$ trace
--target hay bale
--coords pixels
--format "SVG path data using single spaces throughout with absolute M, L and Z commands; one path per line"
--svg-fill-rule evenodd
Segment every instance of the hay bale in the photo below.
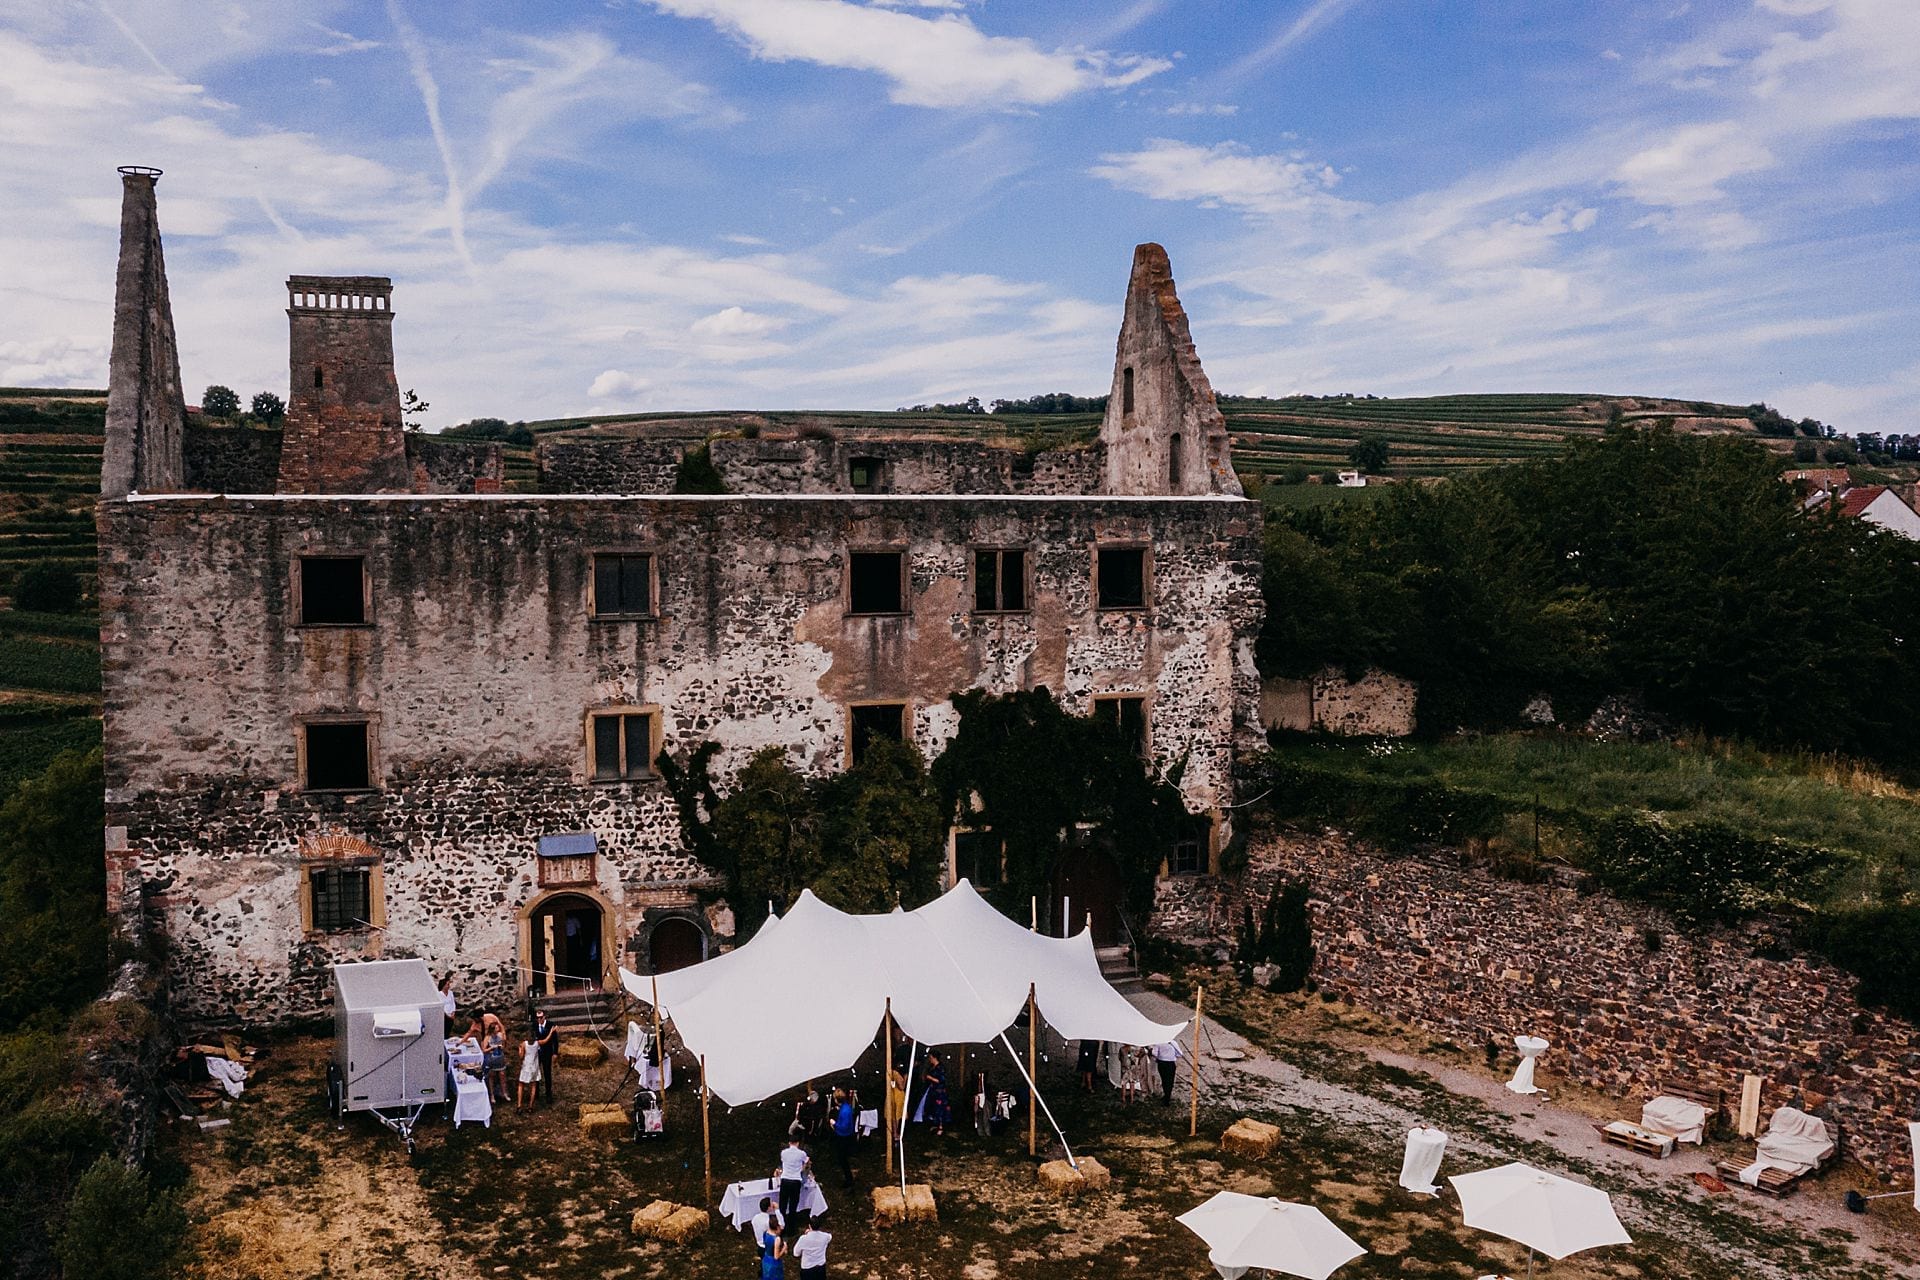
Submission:
M 579 1103 L 578 1110 L 579 1117 L 583 1120 L 590 1115 L 613 1113 L 619 1113 L 625 1116 L 625 1104 L 616 1102 Z
M 656 1237 L 666 1242 L 683 1245 L 706 1233 L 710 1224 L 710 1215 L 705 1209 L 689 1206 L 678 1206 L 667 1220 L 658 1226 Z
M 938 1222 L 937 1207 L 930 1184 L 909 1184 L 904 1195 L 898 1186 L 880 1187 L 872 1189 L 873 1216 L 872 1221 L 875 1227 L 886 1227 L 908 1222 Z
M 633 1234 L 655 1239 L 658 1228 L 669 1219 L 680 1206 L 664 1200 L 655 1200 L 634 1213 L 631 1224 Z
M 1078 1168 L 1065 1159 L 1050 1161 L 1038 1167 L 1038 1178 L 1043 1190 L 1056 1197 L 1064 1198 L 1077 1195 L 1089 1189 L 1104 1189 L 1111 1184 L 1111 1172 L 1092 1157 L 1080 1157 Z
M 1281 1132 L 1277 1126 L 1244 1117 L 1235 1121 L 1222 1135 L 1222 1148 L 1226 1151 L 1262 1159 L 1272 1154 L 1280 1142 Z
M 598 1111 L 582 1115 L 579 1120 L 579 1126 L 583 1136 L 590 1140 L 618 1140 L 625 1137 L 630 1128 L 630 1120 L 623 1110 L 616 1108 L 610 1111 Z
M 561 1040 L 557 1052 L 557 1061 L 560 1066 L 577 1069 L 591 1069 L 596 1067 L 606 1058 L 606 1048 L 597 1039 L 587 1036 L 575 1036 Z

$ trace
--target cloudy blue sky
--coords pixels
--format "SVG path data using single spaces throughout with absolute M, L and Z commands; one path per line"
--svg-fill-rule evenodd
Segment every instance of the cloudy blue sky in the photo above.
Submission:
M 0 0 L 0 384 L 103 384 L 121 162 L 156 165 L 186 384 L 286 390 L 283 277 L 292 272 L 393 275 L 401 381 L 433 402 L 435 423 L 663 408 L 887 407 L 938 398 L 1104 390 L 1132 244 L 1167 244 L 1212 381 L 1227 393 L 1589 391 L 1766 401 L 1849 429 L 1920 429 L 1920 2 L 1900 0 L 608 0 L 604 3 L 272 0 Z

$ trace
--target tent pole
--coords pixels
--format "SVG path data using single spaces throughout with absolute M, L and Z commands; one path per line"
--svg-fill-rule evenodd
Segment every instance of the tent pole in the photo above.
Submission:
M 909 1108 L 903 1108 L 899 1121 L 898 1133 L 900 1148 L 900 1184 L 904 1203 L 907 1183 L 906 1159 L 904 1145 L 904 1131 Z M 917 1053 L 917 1041 L 910 1040 L 910 1047 L 907 1073 L 909 1082 L 909 1090 L 911 1090 L 913 1064 Z
M 712 1183 L 709 1102 L 709 1093 L 707 1080 L 706 1057 L 703 1053 L 700 1058 L 701 1078 L 701 1098 L 705 1183 L 705 1203 L 712 1203 Z
M 660 1086 L 661 1105 L 664 1110 L 666 1085 L 666 1052 L 661 1022 L 657 985 L 657 974 L 652 979 L 654 1046 L 656 1077 Z
M 1190 1117 L 1190 1137 L 1197 1136 L 1197 1113 L 1199 1081 L 1199 1060 L 1202 1005 L 1204 994 L 1204 985 L 1196 989 L 1196 998 L 1193 1039 Z
M 1037 1067 L 1036 1054 L 1036 1042 L 1037 1022 L 1034 984 L 1030 983 L 1028 1007 L 1029 1025 L 1028 1069 L 1027 1073 L 1030 1090 L 1030 1094 L 1034 1094 L 1032 1078 Z M 1029 1157 L 1037 1156 L 1037 1096 L 1029 1096 Z
M 894 1147 L 894 1125 L 893 1104 L 894 1092 L 891 1085 L 893 1070 L 892 1047 L 893 1033 L 889 996 L 887 1000 L 883 1031 L 884 1036 L 883 1115 L 885 1158 L 885 1172 L 890 1181 L 893 1171 Z
M 1064 1132 L 1060 1127 L 1057 1120 L 1045 1105 L 1030 1074 L 1027 1079 L 1033 1101 L 1046 1111 L 1049 1121 L 1060 1140 L 1068 1162 L 1074 1169 L 1078 1169 L 1077 1160 L 1065 1138 Z M 1013 1057 L 1018 1069 L 1018 1057 L 1003 1031 L 1000 1039 Z

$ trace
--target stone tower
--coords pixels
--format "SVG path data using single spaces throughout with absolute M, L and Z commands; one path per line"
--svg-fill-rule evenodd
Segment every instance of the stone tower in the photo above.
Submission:
M 1121 494 L 1243 494 L 1241 486 L 1231 466 L 1227 428 L 1194 346 L 1164 248 L 1154 242 L 1136 246 L 1117 349 L 1111 393 L 1100 435 L 1105 453 L 1104 491 Z
M 381 277 L 334 277 L 296 276 L 289 277 L 290 383 L 277 488 L 280 493 L 374 493 L 410 491 L 410 480 L 400 400 L 394 366 L 390 278 Z
M 185 406 L 154 192 L 161 170 L 127 165 L 121 168 L 123 199 L 101 485 L 102 496 L 121 497 L 132 491 L 152 493 L 174 491 L 183 487 Z

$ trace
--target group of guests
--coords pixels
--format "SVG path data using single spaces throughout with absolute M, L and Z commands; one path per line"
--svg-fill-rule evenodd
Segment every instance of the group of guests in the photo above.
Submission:
M 484 1010 L 471 1016 L 465 1035 L 448 1042 L 469 1055 L 478 1053 L 482 1059 L 478 1074 L 486 1085 L 490 1101 L 497 1106 L 513 1102 L 517 1110 L 531 1110 L 542 1097 L 549 1106 L 553 1101 L 553 1069 L 559 1041 L 558 1029 L 550 1022 L 544 1010 L 535 1011 L 526 1036 L 511 1047 L 504 1022 L 496 1013 Z M 442 1008 L 451 1027 L 458 1007 L 451 974 L 440 985 Z M 507 1076 L 510 1051 L 519 1061 L 515 1097 L 508 1097 Z
M 791 1253 L 799 1263 L 799 1274 L 802 1280 L 825 1280 L 827 1248 L 834 1237 L 816 1226 L 807 1215 L 790 1247 L 787 1242 L 790 1224 L 796 1215 L 795 1211 L 775 1207 L 773 1198 L 762 1198 L 759 1211 L 751 1219 L 751 1229 L 757 1252 L 757 1280 L 784 1280 L 784 1258 Z M 782 1202 L 786 1201 L 786 1172 L 789 1162 L 787 1151 L 798 1149 L 798 1141 L 795 1137 L 781 1155 Z M 805 1153 L 801 1152 L 800 1177 L 794 1181 L 795 1205 L 806 1170 Z
M 1125 1102 L 1144 1100 L 1152 1095 L 1156 1072 L 1164 1106 L 1171 1103 L 1179 1060 L 1186 1055 L 1176 1039 L 1145 1048 L 1126 1045 L 1108 1045 L 1103 1042 L 1083 1040 L 1079 1045 L 1077 1067 L 1084 1091 L 1094 1091 L 1096 1077 L 1103 1074 L 1101 1058 L 1117 1054 L 1117 1083 Z

